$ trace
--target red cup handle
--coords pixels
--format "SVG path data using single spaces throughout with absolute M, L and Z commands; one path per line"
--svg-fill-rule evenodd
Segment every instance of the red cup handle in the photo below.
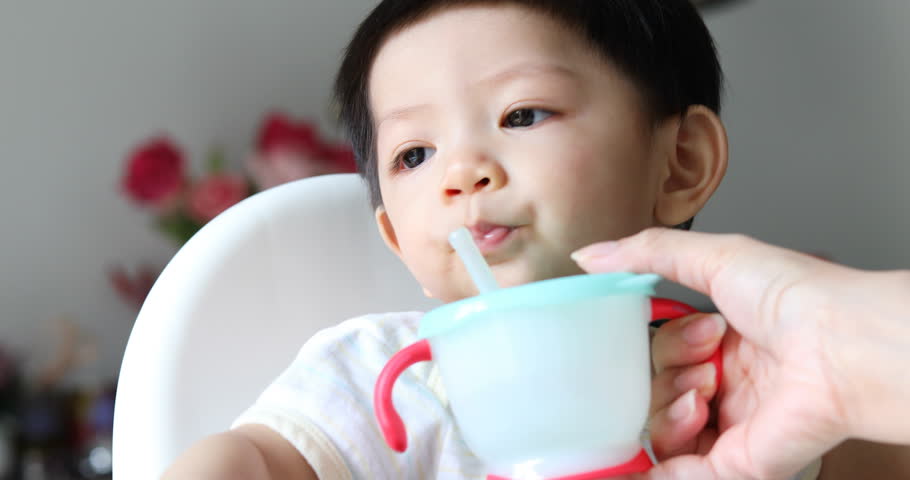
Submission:
M 669 299 L 661 298 L 651 298 L 652 316 L 651 321 L 661 320 L 663 319 L 672 320 L 699 312 L 698 310 L 684 303 Z M 716 385 L 720 388 L 723 375 L 722 347 L 720 345 L 708 360 L 715 365 L 716 373 Z
M 407 434 L 403 421 L 393 405 L 392 396 L 393 386 L 403 371 L 416 363 L 432 360 L 432 354 L 428 340 L 423 339 L 401 350 L 392 357 L 382 370 L 377 381 L 374 392 L 374 409 L 380 429 L 388 445 L 397 452 L 404 452 L 407 448 Z

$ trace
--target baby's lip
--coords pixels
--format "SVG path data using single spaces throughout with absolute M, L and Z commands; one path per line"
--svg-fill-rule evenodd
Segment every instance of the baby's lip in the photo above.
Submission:
M 509 237 L 516 227 L 486 222 L 479 222 L 468 226 L 476 245 L 483 254 L 491 253 Z
M 511 229 L 515 227 L 482 221 L 468 226 L 468 228 L 475 241 L 480 240 L 492 234 L 499 229 Z

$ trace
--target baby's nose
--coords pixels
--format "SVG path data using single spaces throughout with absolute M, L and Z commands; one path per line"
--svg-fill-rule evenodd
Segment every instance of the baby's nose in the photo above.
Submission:
M 475 182 L 472 188 L 446 188 L 445 194 L 450 197 L 459 195 L 464 192 L 468 192 L 472 193 L 477 192 L 483 189 L 490 184 L 490 178 L 485 177 Z
M 450 198 L 465 194 L 477 193 L 481 191 L 489 191 L 501 188 L 506 184 L 506 173 L 500 164 L 492 159 L 477 157 L 455 162 L 448 167 L 443 185 L 444 196 Z

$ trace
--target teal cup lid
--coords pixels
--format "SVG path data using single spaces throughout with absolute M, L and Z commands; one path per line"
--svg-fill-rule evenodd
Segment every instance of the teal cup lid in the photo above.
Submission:
M 425 314 L 420 323 L 418 334 L 420 338 L 428 338 L 446 333 L 470 323 L 478 314 L 520 308 L 544 307 L 599 297 L 628 294 L 651 296 L 655 294 L 654 288 L 661 278 L 658 274 L 613 273 L 587 274 L 543 280 L 523 285 L 495 290 L 491 292 L 447 304 L 436 308 Z

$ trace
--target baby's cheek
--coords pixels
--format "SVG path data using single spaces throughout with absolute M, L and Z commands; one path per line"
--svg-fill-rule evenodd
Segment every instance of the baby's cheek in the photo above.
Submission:
M 411 270 L 418 282 L 427 294 L 433 298 L 446 303 L 463 299 L 476 294 L 472 283 L 465 272 L 454 268 L 449 264 L 436 260 L 428 259 L 423 262 L 413 266 Z

